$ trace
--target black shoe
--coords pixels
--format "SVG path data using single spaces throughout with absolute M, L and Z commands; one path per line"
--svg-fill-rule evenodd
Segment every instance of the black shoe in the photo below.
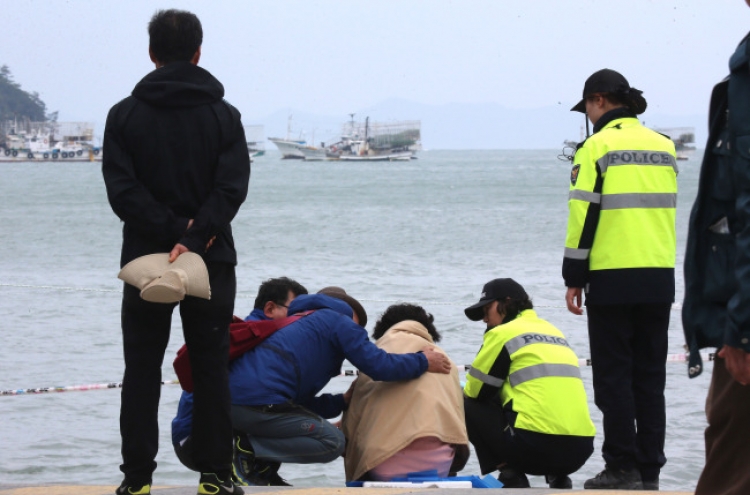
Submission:
M 566 475 L 545 475 L 545 479 L 549 486 L 549 488 L 562 489 L 572 489 L 572 480 Z
M 249 438 L 243 433 L 235 434 L 234 445 L 234 454 L 232 466 L 233 476 L 239 485 L 244 486 L 292 486 L 277 474 L 281 464 L 279 462 L 257 459 L 255 456 L 253 448 Z
M 612 468 L 607 465 L 604 470 L 599 473 L 593 478 L 586 480 L 584 484 L 584 489 L 609 489 L 632 490 L 643 490 L 643 485 L 639 470 L 635 469 L 624 470 Z
M 256 459 L 254 472 L 249 476 L 248 480 L 251 485 L 264 486 L 293 486 L 287 482 L 277 473 L 282 463 L 271 461 Z
M 198 489 L 198 495 L 244 495 L 244 491 L 232 481 L 231 476 L 227 476 L 227 480 L 222 480 L 214 473 L 201 473 Z
M 511 467 L 505 467 L 500 472 L 498 479 L 503 485 L 504 488 L 529 488 L 530 486 L 527 476 L 523 473 Z
M 643 490 L 654 491 L 659 491 L 659 480 L 657 479 L 655 480 L 645 481 L 645 480 L 642 482 L 643 486 Z
M 151 483 L 146 484 L 136 483 L 135 484 L 126 479 L 122 483 L 116 490 L 116 495 L 150 495 Z

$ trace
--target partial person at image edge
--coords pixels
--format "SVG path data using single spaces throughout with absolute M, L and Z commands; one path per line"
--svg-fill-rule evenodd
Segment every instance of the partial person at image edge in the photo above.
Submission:
M 690 216 L 684 267 L 685 281 L 685 295 L 682 312 L 682 321 L 689 352 L 688 374 L 693 379 L 703 371 L 700 348 L 718 347 L 705 408 L 708 425 L 704 434 L 706 463 L 696 486 L 696 495 L 729 495 L 750 493 L 750 450 L 746 441 L 750 435 L 750 262 L 750 33 L 741 42 L 729 60 L 730 75 L 714 87 L 711 97 L 709 120 L 709 134 L 701 167 L 697 194 Z

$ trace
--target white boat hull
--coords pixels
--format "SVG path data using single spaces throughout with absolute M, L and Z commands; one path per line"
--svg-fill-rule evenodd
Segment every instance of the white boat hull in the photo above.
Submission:
M 379 155 L 375 154 L 371 155 L 366 154 L 364 155 L 342 155 L 337 159 L 344 161 L 406 161 L 411 160 L 413 156 L 413 152 L 409 151 L 401 152 Z
M 275 144 L 281 153 L 283 158 L 290 158 L 303 159 L 304 155 L 300 148 L 306 146 L 304 142 L 297 141 L 293 141 L 277 138 L 267 138 Z

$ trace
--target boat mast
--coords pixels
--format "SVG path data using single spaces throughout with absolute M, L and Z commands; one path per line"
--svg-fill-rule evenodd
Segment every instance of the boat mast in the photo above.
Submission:
M 369 115 L 367 118 L 366 116 L 365 127 L 364 144 L 363 149 L 366 154 L 369 150 L 368 134 L 369 128 L 368 129 L 369 123 Z

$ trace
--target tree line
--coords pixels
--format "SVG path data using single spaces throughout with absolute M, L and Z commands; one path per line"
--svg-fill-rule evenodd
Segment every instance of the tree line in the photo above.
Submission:
M 47 114 L 46 104 L 41 100 L 37 92 L 28 92 L 21 89 L 21 85 L 15 82 L 8 66 L 3 64 L 0 68 L 0 124 L 12 120 L 22 121 L 26 120 L 34 122 L 43 122 L 57 119 L 57 111 L 51 114 Z

